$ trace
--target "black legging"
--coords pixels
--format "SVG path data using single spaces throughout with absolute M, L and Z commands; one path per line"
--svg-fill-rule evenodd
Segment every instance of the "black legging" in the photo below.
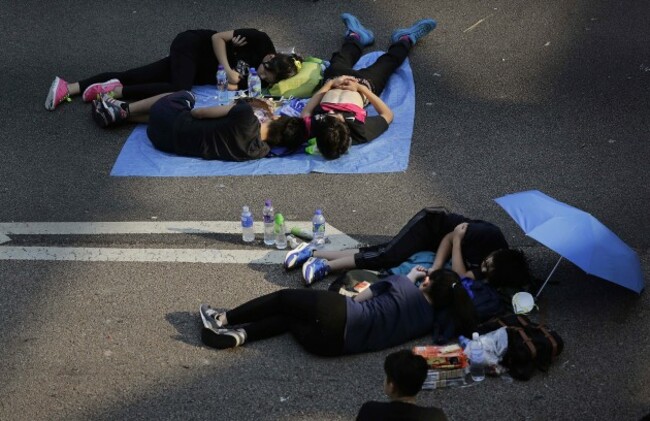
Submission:
M 242 325 L 247 335 L 247 342 L 272 337 L 290 331 L 298 342 L 309 352 L 323 356 L 337 356 L 343 354 L 343 349 L 347 310 L 345 297 L 335 292 L 309 289 L 285 289 L 256 298 L 226 312 L 229 325 Z
M 384 88 L 388 80 L 395 71 L 403 62 L 407 58 L 410 48 L 406 41 L 399 41 L 391 45 L 386 53 L 382 54 L 374 63 L 367 67 L 359 70 L 354 70 L 353 67 L 362 55 L 363 48 L 359 41 L 354 39 L 346 38 L 340 50 L 332 55 L 330 62 L 330 66 L 325 70 L 324 75 L 325 80 L 344 75 L 354 76 L 368 80 L 371 84 L 373 93 L 380 95 Z
M 453 230 L 459 223 L 468 222 L 469 226 L 461 245 L 461 252 L 466 263 L 470 265 L 471 269 L 477 269 L 480 264 L 491 252 L 501 249 L 508 249 L 508 244 L 499 228 L 493 224 L 482 220 L 473 220 L 458 214 L 448 213 L 443 207 L 427 207 L 414 215 L 393 239 L 386 243 L 374 246 L 361 248 L 354 256 L 356 267 L 362 269 L 376 270 L 387 269 L 400 265 L 415 253 L 423 251 L 429 251 L 436 252 L 444 236 Z
M 120 72 L 105 72 L 80 81 L 79 82 L 81 93 L 90 85 L 116 78 L 123 84 L 122 95 L 125 99 L 141 99 L 164 93 L 168 93 L 183 90 L 190 90 L 194 84 L 205 84 L 214 83 L 214 77 L 217 68 L 206 68 L 200 64 L 204 61 L 200 56 L 200 39 L 198 35 L 188 31 L 177 35 L 171 44 L 169 56 L 148 65 Z
M 379 270 L 398 266 L 415 253 L 423 251 L 436 251 L 442 239 L 447 233 L 452 231 L 457 224 L 466 219 L 454 214 L 448 214 L 444 208 L 432 207 L 423 209 L 410 219 L 408 223 L 401 229 L 399 233 L 388 242 L 383 244 L 361 248 L 354 256 L 356 267 L 362 269 Z

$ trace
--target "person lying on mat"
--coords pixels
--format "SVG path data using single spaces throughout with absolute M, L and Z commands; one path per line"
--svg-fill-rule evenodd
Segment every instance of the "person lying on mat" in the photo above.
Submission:
M 195 97 L 190 91 L 180 91 L 172 94 L 163 94 L 131 103 L 120 101 L 107 94 L 102 94 L 99 99 L 93 101 L 92 115 L 97 125 L 107 127 L 126 122 L 148 122 L 147 134 L 154 147 L 164 152 L 185 156 L 198 157 L 209 160 L 236 161 L 243 161 L 267 157 L 273 146 L 283 146 L 290 150 L 298 148 L 303 142 L 306 134 L 304 126 L 299 118 L 274 116 L 269 105 L 264 100 L 251 98 L 239 100 L 230 105 L 195 108 Z
M 391 353 L 385 358 L 384 367 L 385 376 L 384 391 L 390 400 L 390 402 L 369 401 L 363 404 L 356 418 L 357 421 L 377 421 L 400 420 L 423 421 L 447 421 L 447 417 L 442 409 L 435 407 L 425 407 L 417 405 L 417 397 L 427 377 L 428 371 L 427 359 L 406 349 Z
M 435 251 L 435 259 L 430 271 L 440 269 L 451 259 L 451 267 L 459 276 L 476 280 L 486 279 L 493 287 L 516 287 L 528 284 L 531 280 L 530 270 L 523 251 L 510 249 L 500 229 L 491 223 L 480 220 L 473 220 L 461 215 L 447 212 L 442 208 L 425 208 L 411 218 L 395 237 L 385 244 L 349 250 L 337 251 L 315 250 L 311 243 L 303 243 L 287 253 L 284 262 L 284 267 L 289 270 L 302 266 L 303 279 L 307 285 L 323 279 L 331 272 L 343 271 L 355 268 L 374 270 L 389 269 L 399 265 L 414 254 L 421 251 Z
M 330 65 L 324 72 L 325 83 L 312 97 L 305 106 L 301 114 L 312 135 L 316 137 L 317 147 L 325 159 L 337 159 L 348 150 L 351 144 L 366 143 L 376 138 L 384 132 L 393 120 L 393 112 L 379 97 L 391 75 L 402 64 L 417 41 L 435 28 L 436 22 L 431 19 L 420 20 L 409 28 L 396 30 L 391 37 L 391 44 L 387 52 L 380 56 L 372 65 L 360 70 L 354 70 L 353 66 L 360 58 L 364 47 L 371 45 L 374 41 L 374 33 L 363 26 L 356 17 L 345 12 L 341 17 L 347 28 L 343 44 L 339 51 L 335 52 L 330 60 Z M 364 107 L 370 104 L 377 110 L 378 116 L 368 116 Z
M 57 76 L 52 83 L 44 106 L 48 110 L 54 110 L 62 101 L 69 101 L 70 97 L 81 94 L 84 101 L 89 102 L 97 98 L 100 93 L 111 93 L 115 98 L 138 99 L 148 98 L 159 94 L 191 89 L 193 85 L 216 84 L 215 76 L 219 64 L 223 65 L 228 77 L 229 90 L 247 89 L 246 79 L 250 68 L 256 68 L 263 83 L 272 84 L 293 76 L 298 72 L 302 58 L 294 54 L 290 55 L 276 53 L 275 47 L 267 34 L 255 29 L 240 29 L 221 32 L 200 29 L 186 31 L 177 35 L 171 43 L 169 55 L 161 60 L 136 68 L 119 72 L 105 72 L 74 83 L 69 83 Z
M 418 287 L 414 283 L 419 274 L 415 270 L 407 276 L 399 275 L 388 277 L 375 283 L 353 298 L 330 291 L 311 289 L 283 289 L 251 300 L 233 309 L 220 312 L 205 304 L 200 306 L 200 313 L 203 323 L 201 337 L 204 344 L 217 349 L 234 348 L 245 343 L 268 338 L 288 332 L 309 352 L 323 356 L 335 356 L 376 351 L 392 347 L 423 336 L 433 331 L 437 309 L 447 309 L 453 316 L 456 335 L 471 333 L 477 324 L 474 309 L 468 294 L 453 271 L 442 269 L 432 272 Z

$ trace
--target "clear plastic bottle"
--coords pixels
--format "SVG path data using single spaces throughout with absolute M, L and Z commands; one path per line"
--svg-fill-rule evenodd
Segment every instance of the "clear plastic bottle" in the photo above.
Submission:
M 286 229 L 283 215 L 281 213 L 277 213 L 275 216 L 274 230 L 275 236 L 275 242 L 276 248 L 281 250 L 287 248 L 287 242 Z
M 248 93 L 249 97 L 262 97 L 261 84 L 261 80 L 257 74 L 257 71 L 253 68 L 249 69 L 248 84 Z
M 217 99 L 220 105 L 224 105 L 224 104 L 228 103 L 228 94 L 227 85 L 228 87 L 227 75 L 223 65 L 219 65 L 216 75 Z
M 314 214 L 313 219 L 312 217 L 313 237 L 312 244 L 318 249 L 322 248 L 325 243 L 325 230 L 326 228 L 325 223 L 325 219 L 322 213 L 322 209 L 317 209 Z
M 270 246 L 275 244 L 274 223 L 274 209 L 271 200 L 267 199 L 264 206 L 263 211 L 264 235 L 264 244 Z
M 468 345 L 470 349 L 469 355 L 470 359 L 470 374 L 473 380 L 477 382 L 481 381 L 485 379 L 485 355 L 483 347 L 478 333 L 474 332 L 472 336 L 472 341 Z
M 254 227 L 253 215 L 250 211 L 248 206 L 243 206 L 241 217 L 242 233 L 242 238 L 244 242 L 253 242 L 255 238 Z

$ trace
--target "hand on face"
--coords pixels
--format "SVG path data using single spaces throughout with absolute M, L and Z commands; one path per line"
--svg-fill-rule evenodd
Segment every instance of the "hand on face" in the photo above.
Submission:
M 419 266 L 416 266 L 412 269 L 411 270 L 407 276 L 413 281 L 420 279 L 427 276 L 427 270 L 425 267 L 421 266 L 417 265 Z

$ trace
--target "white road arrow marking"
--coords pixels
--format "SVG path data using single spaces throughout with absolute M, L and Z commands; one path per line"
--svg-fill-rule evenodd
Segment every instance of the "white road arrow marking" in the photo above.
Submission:
M 245 249 L 233 250 L 201 249 L 148 249 L 97 247 L 93 248 L 65 247 L 24 247 L 0 246 L 0 260 L 93 261 L 144 262 L 232 263 L 237 264 L 277 264 L 282 262 L 288 249 L 282 250 L 263 246 L 259 241 Z M 124 234 L 205 234 L 214 233 L 237 234 L 241 232 L 240 222 L 222 221 L 187 221 L 157 222 L 146 221 L 142 222 L 70 222 L 60 223 L 52 222 L 0 223 L 0 244 L 11 241 L 10 235 L 89 235 Z M 326 250 L 340 250 L 359 247 L 358 242 L 329 224 L 326 231 L 330 242 L 324 246 Z M 289 227 L 311 229 L 311 221 L 289 222 Z M 263 233 L 263 224 L 257 221 L 254 226 L 256 234 Z

